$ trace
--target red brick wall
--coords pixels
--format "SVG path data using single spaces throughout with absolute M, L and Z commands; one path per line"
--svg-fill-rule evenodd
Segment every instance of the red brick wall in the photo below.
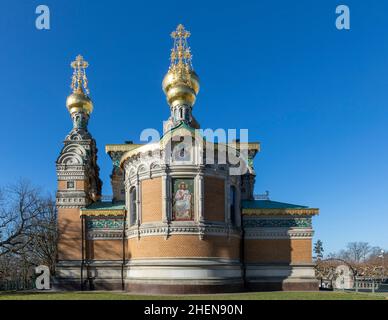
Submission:
M 212 177 L 205 177 L 204 190 L 204 209 L 205 207 L 204 214 L 205 220 L 212 221 L 217 221 L 221 222 L 225 221 L 225 182 L 223 179 Z

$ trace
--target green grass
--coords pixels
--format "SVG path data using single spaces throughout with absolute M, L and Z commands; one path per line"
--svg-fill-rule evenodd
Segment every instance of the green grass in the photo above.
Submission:
M 357 293 L 351 292 L 259 292 L 247 293 L 225 294 L 203 295 L 158 295 L 137 295 L 128 293 L 116 292 L 28 292 L 6 292 L 0 294 L 0 300 L 196 300 L 194 299 L 203 300 L 282 300 L 388 300 L 388 294 Z

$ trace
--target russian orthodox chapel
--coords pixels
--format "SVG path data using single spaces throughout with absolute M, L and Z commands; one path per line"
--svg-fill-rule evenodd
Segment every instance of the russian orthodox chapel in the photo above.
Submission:
M 156 141 L 140 144 L 130 142 L 106 145 L 105 150 L 112 160 L 111 184 L 113 196 L 108 200 L 101 196 L 101 181 L 99 177 L 96 142 L 88 130 L 93 104 L 89 94 L 86 74 L 87 62 L 79 55 L 71 65 L 73 69 L 72 92 L 67 98 L 66 105 L 72 120 L 73 128 L 64 140 L 64 145 L 56 162 L 58 189 L 56 199 L 58 211 L 59 244 L 55 286 L 64 289 L 99 289 L 154 293 L 194 293 L 227 292 L 250 290 L 318 290 L 312 259 L 312 217 L 318 213 L 318 209 L 274 201 L 264 198 L 256 199 L 254 195 L 255 173 L 252 160 L 260 150 L 260 144 L 234 140 L 230 142 L 214 142 L 200 134 L 200 125 L 192 112 L 199 89 L 199 78 L 193 69 L 188 41 L 190 34 L 181 24 L 171 35 L 174 43 L 171 53 L 171 63 L 162 85 L 171 114 L 163 124 L 163 135 Z

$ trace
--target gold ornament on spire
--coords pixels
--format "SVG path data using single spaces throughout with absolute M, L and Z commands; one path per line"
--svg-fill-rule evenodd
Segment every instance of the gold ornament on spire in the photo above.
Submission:
M 170 60 L 170 67 L 163 81 L 162 86 L 167 98 L 167 100 L 171 108 L 175 108 L 176 106 L 183 105 L 193 106 L 199 91 L 199 79 L 192 66 L 192 56 L 190 48 L 188 44 L 188 39 L 191 35 L 189 31 L 185 30 L 184 25 L 180 24 L 175 28 L 177 29 L 170 34 L 174 41 L 173 48 L 171 49 Z
M 190 80 L 190 72 L 192 69 L 192 61 L 191 63 L 192 55 L 187 40 L 191 35 L 189 31 L 186 31 L 183 25 L 179 24 L 176 30 L 171 33 L 171 36 L 174 40 L 174 44 L 171 50 L 169 71 L 173 73 L 178 77 L 185 81 L 189 86 L 191 85 Z
M 87 61 L 80 55 L 78 55 L 75 60 L 70 64 L 73 69 L 73 74 L 72 78 L 71 87 L 73 92 L 67 99 L 66 104 L 68 109 L 71 114 L 78 112 L 83 112 L 89 115 L 93 110 L 93 103 L 89 97 L 88 80 L 86 74 L 86 69 L 89 65 Z
M 72 78 L 71 89 L 72 87 L 74 93 L 79 92 L 85 90 L 85 93 L 89 95 L 88 82 L 86 74 L 86 69 L 89 65 L 87 61 L 85 61 L 82 55 L 77 55 L 76 60 L 71 63 L 71 67 L 74 69 Z

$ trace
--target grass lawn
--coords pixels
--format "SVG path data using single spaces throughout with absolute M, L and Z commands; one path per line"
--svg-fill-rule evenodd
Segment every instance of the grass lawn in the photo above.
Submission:
M 381 294 L 345 292 L 330 292 L 325 291 L 321 292 L 257 292 L 247 293 L 225 294 L 203 295 L 165 295 L 161 296 L 153 295 L 138 295 L 129 293 L 117 292 L 29 292 L 8 292 L 0 293 L 0 300 L 196 300 L 231 300 L 235 299 L 240 300 L 388 300 L 388 294 Z

